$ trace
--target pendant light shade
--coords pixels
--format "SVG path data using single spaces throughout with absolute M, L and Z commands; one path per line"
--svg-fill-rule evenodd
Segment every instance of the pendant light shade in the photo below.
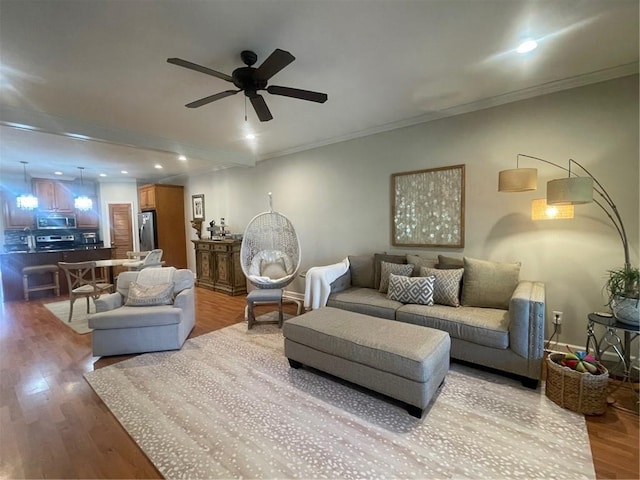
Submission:
M 93 206 L 93 202 L 91 198 L 90 198 L 85 195 L 78 195 L 74 200 L 74 205 L 75 209 L 82 211 L 86 211 L 91 210 Z M 84 167 L 77 167 L 80 169 L 81 179 L 81 186 L 83 186 L 83 173 Z
M 552 180 L 547 183 L 547 203 L 551 205 L 572 205 L 583 204 L 593 202 L 593 179 L 590 177 L 573 177 L 567 178 Z
M 574 218 L 574 209 L 573 205 L 549 205 L 544 197 L 532 200 L 531 205 L 531 220 L 545 220 L 568 219 Z
M 537 189 L 537 168 L 517 168 L 505 170 L 499 172 L 499 181 L 498 192 L 518 192 L 533 191 Z
M 29 192 L 29 187 L 27 179 L 26 168 L 27 161 L 20 161 L 23 165 L 23 169 L 25 186 L 25 193 L 19 195 L 16 199 L 16 204 L 18 208 L 25 210 L 34 210 L 38 208 L 38 199 L 33 194 Z

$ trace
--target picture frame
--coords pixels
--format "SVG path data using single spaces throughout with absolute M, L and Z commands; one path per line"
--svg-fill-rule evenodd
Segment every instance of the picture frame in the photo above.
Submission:
M 197 195 L 192 195 L 192 216 L 193 220 L 204 220 L 205 218 L 204 194 L 199 194 Z
M 464 248 L 465 190 L 465 164 L 451 166 L 397 173 L 391 175 L 391 242 L 393 246 L 412 247 Z

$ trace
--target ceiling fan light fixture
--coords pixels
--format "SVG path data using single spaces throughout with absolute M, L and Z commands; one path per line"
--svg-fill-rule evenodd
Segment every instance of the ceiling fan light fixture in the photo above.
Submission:
M 536 49 L 538 45 L 537 41 L 535 39 L 529 38 L 524 41 L 517 47 L 516 51 L 521 54 L 527 53 L 532 51 Z
M 24 193 L 16 197 L 16 204 L 17 208 L 24 210 L 34 210 L 38 208 L 38 198 L 33 195 L 29 190 L 26 171 L 26 166 L 28 162 L 24 161 L 20 161 L 23 165 L 23 169 L 25 188 L 25 193 Z

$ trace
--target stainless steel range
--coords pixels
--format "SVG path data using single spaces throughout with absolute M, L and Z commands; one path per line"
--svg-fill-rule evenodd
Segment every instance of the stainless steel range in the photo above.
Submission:
M 36 251 L 50 251 L 72 249 L 75 245 L 75 239 L 74 235 L 40 235 L 36 237 Z

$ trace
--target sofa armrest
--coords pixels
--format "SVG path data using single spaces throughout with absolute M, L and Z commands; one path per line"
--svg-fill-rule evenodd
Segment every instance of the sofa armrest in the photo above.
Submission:
M 351 274 L 349 268 L 343 275 L 339 277 L 330 284 L 331 289 L 329 293 L 336 293 L 347 289 L 351 287 Z
M 537 361 L 543 358 L 544 342 L 545 312 L 545 286 L 543 282 L 527 281 L 520 281 L 514 292 L 510 301 L 509 311 L 510 319 L 509 335 L 510 339 L 510 348 L 520 356 Z
M 121 307 L 123 304 L 123 298 L 121 294 L 116 292 L 110 294 L 102 295 L 97 299 L 94 300 L 96 308 L 96 313 L 108 311 Z
M 173 306 L 177 308 L 187 309 L 194 304 L 194 288 L 188 288 L 179 292 L 174 299 Z

